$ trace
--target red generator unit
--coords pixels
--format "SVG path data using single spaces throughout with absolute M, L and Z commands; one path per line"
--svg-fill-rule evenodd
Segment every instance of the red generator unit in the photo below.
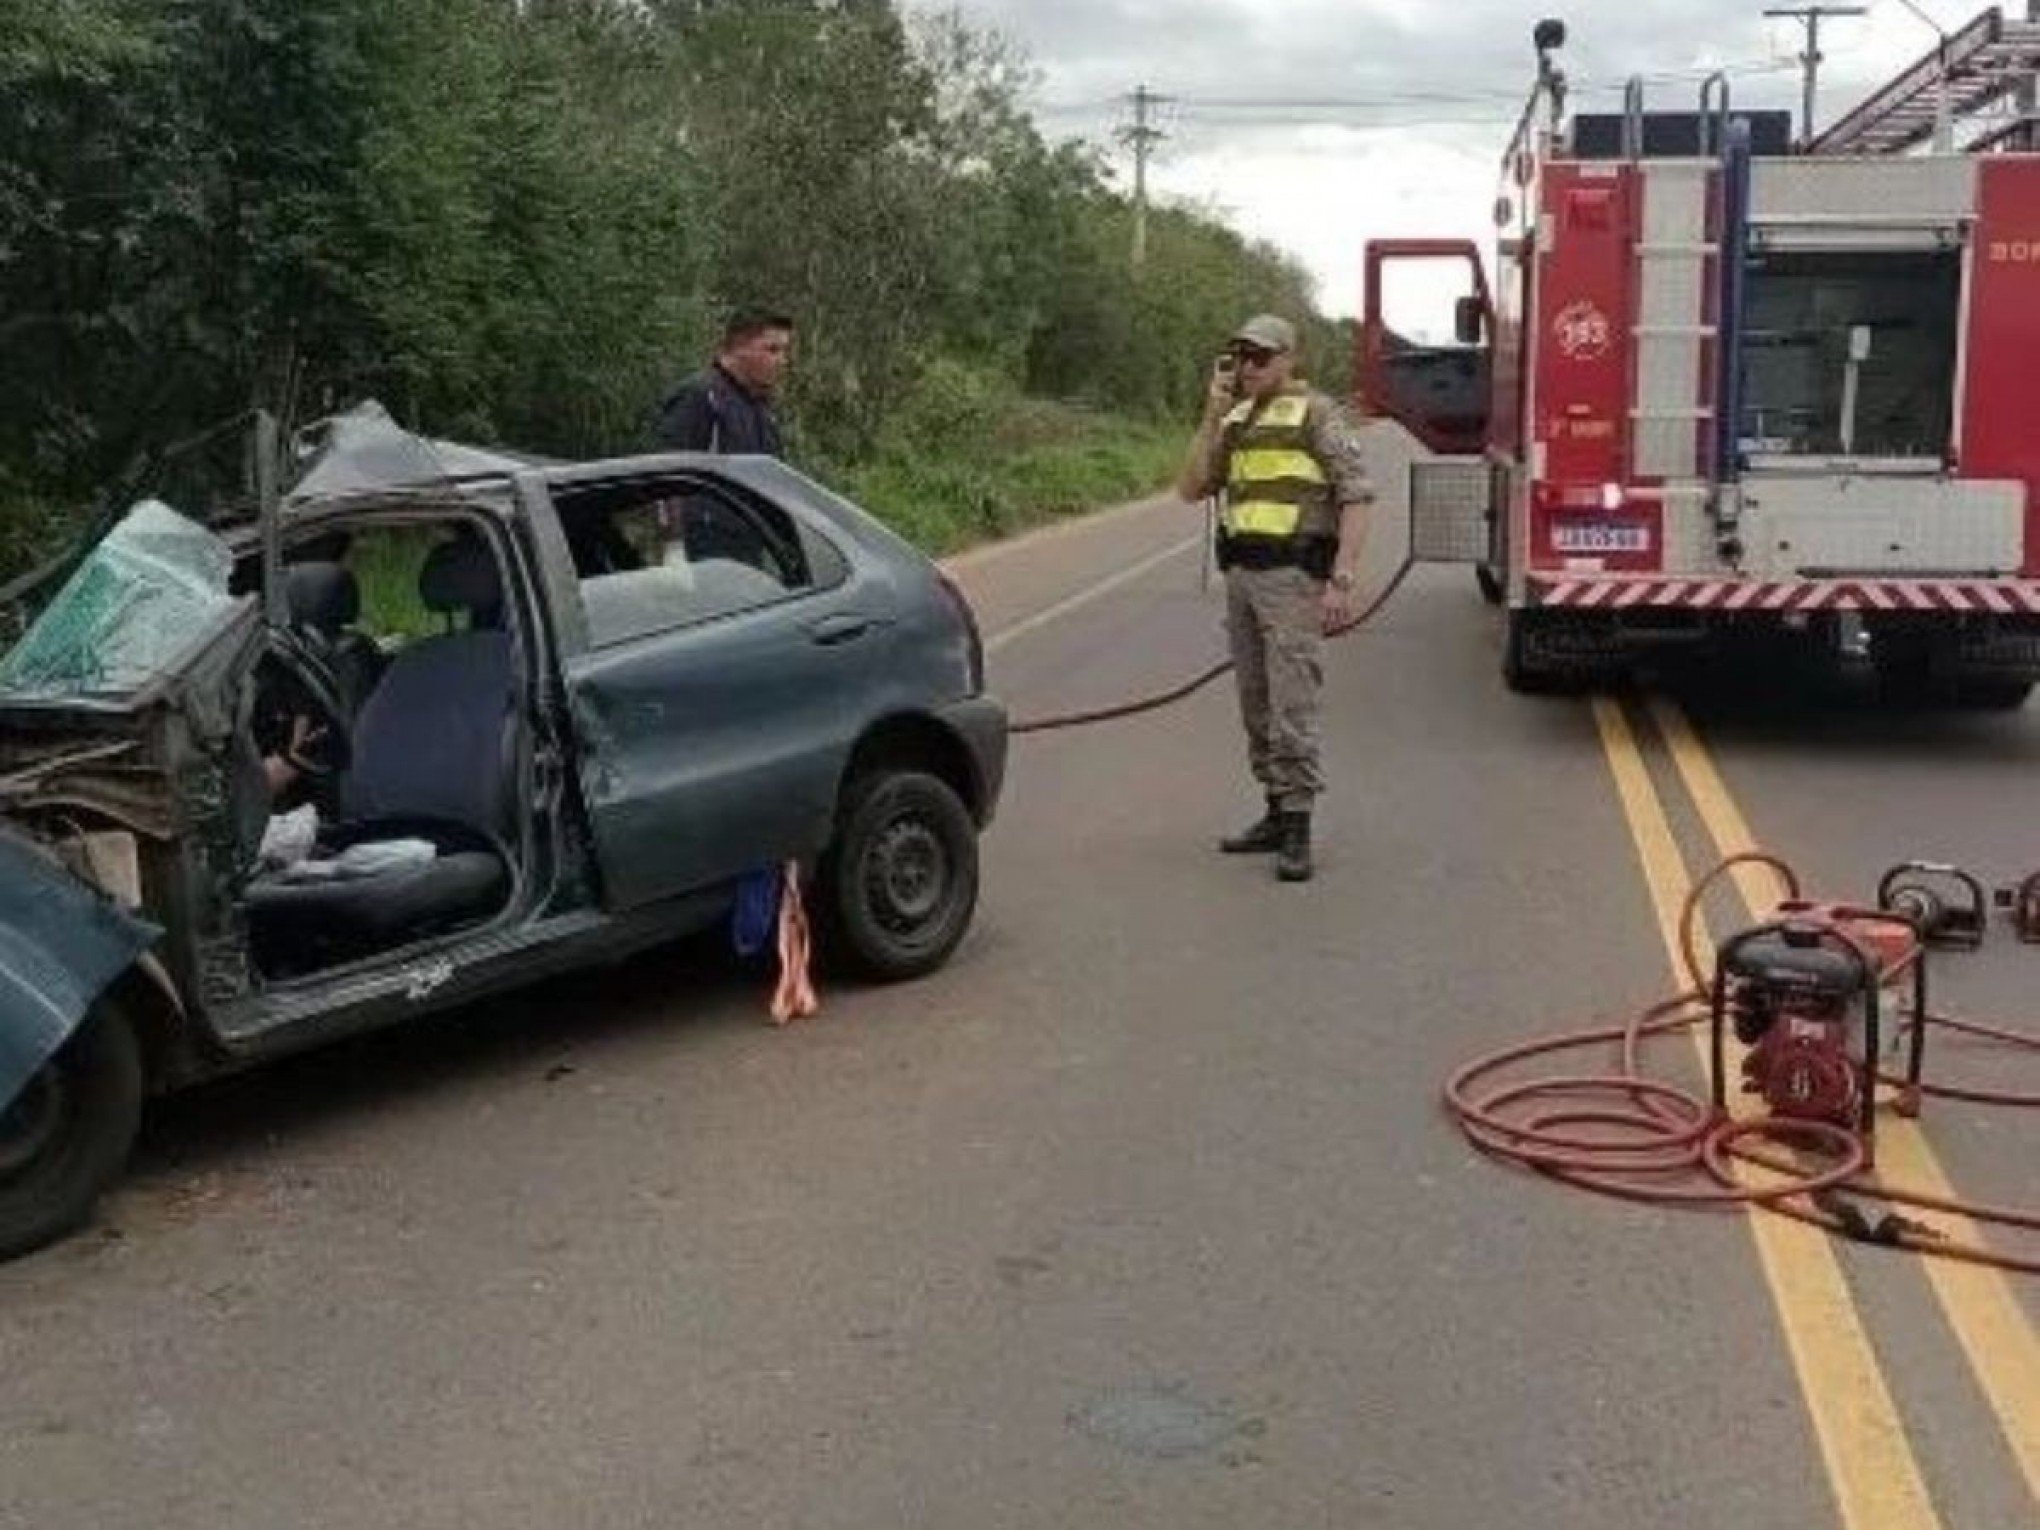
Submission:
M 2040 169 L 2030 114 L 1955 146 L 1954 126 L 2019 90 L 2040 67 L 2040 26 L 1989 10 L 1917 65 L 1810 141 L 1794 142 L 1786 113 L 1734 111 L 1725 74 L 1705 81 L 1695 110 L 1646 112 L 1641 81 L 1632 81 L 1621 114 L 1568 115 L 1556 22 L 1538 27 L 1539 77 L 1501 166 L 1493 282 L 1467 240 L 1379 241 L 1368 245 L 1357 373 L 1362 411 L 1399 420 L 1426 450 L 1411 470 L 1413 555 L 1476 563 L 1483 591 L 1507 610 L 1504 676 L 1519 691 L 1596 684 L 1667 648 L 1705 645 L 1728 660 L 1779 651 L 1868 662 L 1885 690 L 2001 707 L 2021 704 L 2040 672 Z M 1399 262 L 1463 265 L 1451 339 L 1399 336 L 1384 315 L 1384 283 Z

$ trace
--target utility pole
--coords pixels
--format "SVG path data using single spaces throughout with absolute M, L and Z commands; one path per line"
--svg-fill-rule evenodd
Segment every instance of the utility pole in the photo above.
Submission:
M 1147 238 L 1147 167 L 1153 145 L 1166 135 L 1151 125 L 1151 109 L 1172 99 L 1152 92 L 1144 85 L 1139 85 L 1131 96 L 1135 117 L 1133 126 L 1120 131 L 1120 139 L 1132 146 L 1135 169 L 1134 192 L 1134 217 L 1131 256 L 1132 265 L 1137 271 L 1145 265 Z
M 1806 48 L 1799 58 L 1803 71 L 1802 143 L 1811 143 L 1814 133 L 1818 71 L 1823 60 L 1819 47 L 1820 23 L 1824 17 L 1847 18 L 1865 15 L 1868 7 L 1815 4 L 1801 7 L 1770 7 L 1763 12 L 1766 17 L 1801 20 L 1805 30 Z

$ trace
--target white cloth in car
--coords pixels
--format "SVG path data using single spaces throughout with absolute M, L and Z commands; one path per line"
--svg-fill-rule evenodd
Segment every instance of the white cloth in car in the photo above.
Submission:
M 437 849 L 431 841 L 412 837 L 353 845 L 333 858 L 305 858 L 285 867 L 279 874 L 279 880 L 292 883 L 355 880 L 430 864 L 437 858 Z
M 309 857 L 315 845 L 319 826 L 319 817 L 315 806 L 308 803 L 288 813 L 271 816 L 266 823 L 259 853 L 259 859 L 264 869 L 279 870 L 296 864 Z

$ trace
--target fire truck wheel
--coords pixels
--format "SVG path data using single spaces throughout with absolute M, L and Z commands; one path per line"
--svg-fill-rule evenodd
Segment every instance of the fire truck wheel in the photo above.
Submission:
M 1475 575 L 1480 592 L 1485 602 L 1490 605 L 1500 605 L 1505 597 L 1505 587 L 1499 572 L 1489 564 L 1475 564 Z
M 1870 654 L 1879 698 L 1898 707 L 1912 708 L 1943 704 L 1954 698 L 1945 678 L 1936 678 L 1945 673 L 1945 659 L 1938 663 L 1934 644 L 1916 634 L 1882 633 L 1872 636 Z
M 1540 651 L 1537 634 L 1543 623 L 1537 612 L 1513 610 L 1508 613 L 1503 660 L 1503 676 L 1508 689 L 1519 694 L 1534 695 L 1560 694 L 1569 689 L 1565 673 Z
M 2033 682 L 2021 680 L 1992 677 L 1960 681 L 1957 688 L 1958 699 L 1963 705 L 1980 709 L 2009 711 L 2018 709 L 2026 703 L 2033 688 Z

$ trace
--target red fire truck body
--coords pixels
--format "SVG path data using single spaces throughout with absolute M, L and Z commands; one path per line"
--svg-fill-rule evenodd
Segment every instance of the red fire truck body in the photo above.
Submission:
M 1479 563 L 1483 588 L 1508 608 L 1507 679 L 1522 690 L 1599 676 L 1663 645 L 1767 634 L 1868 657 L 1887 684 L 1935 687 L 1980 704 L 2015 705 L 2040 675 L 2040 153 L 1883 153 L 1921 128 L 1917 88 L 1871 104 L 1795 153 L 1774 120 L 1772 152 L 1751 152 L 1749 119 L 1729 114 L 1725 79 L 1709 83 L 1699 114 L 1643 114 L 1636 85 L 1623 117 L 1565 123 L 1546 75 L 1507 157 L 1495 218 L 1502 231 L 1492 296 L 1470 243 L 1386 240 L 1369 246 L 1359 374 L 1365 408 L 1401 419 L 1435 455 L 1412 469 L 1415 548 Z M 1393 262 L 1443 257 L 1470 262 L 1473 290 L 1460 304 L 1457 346 L 1410 345 L 1385 324 L 1382 274 Z M 2018 43 L 2040 64 L 2040 30 L 1988 14 L 1964 33 Z M 1904 131 L 1839 133 L 1858 119 L 1887 126 L 1898 110 Z

